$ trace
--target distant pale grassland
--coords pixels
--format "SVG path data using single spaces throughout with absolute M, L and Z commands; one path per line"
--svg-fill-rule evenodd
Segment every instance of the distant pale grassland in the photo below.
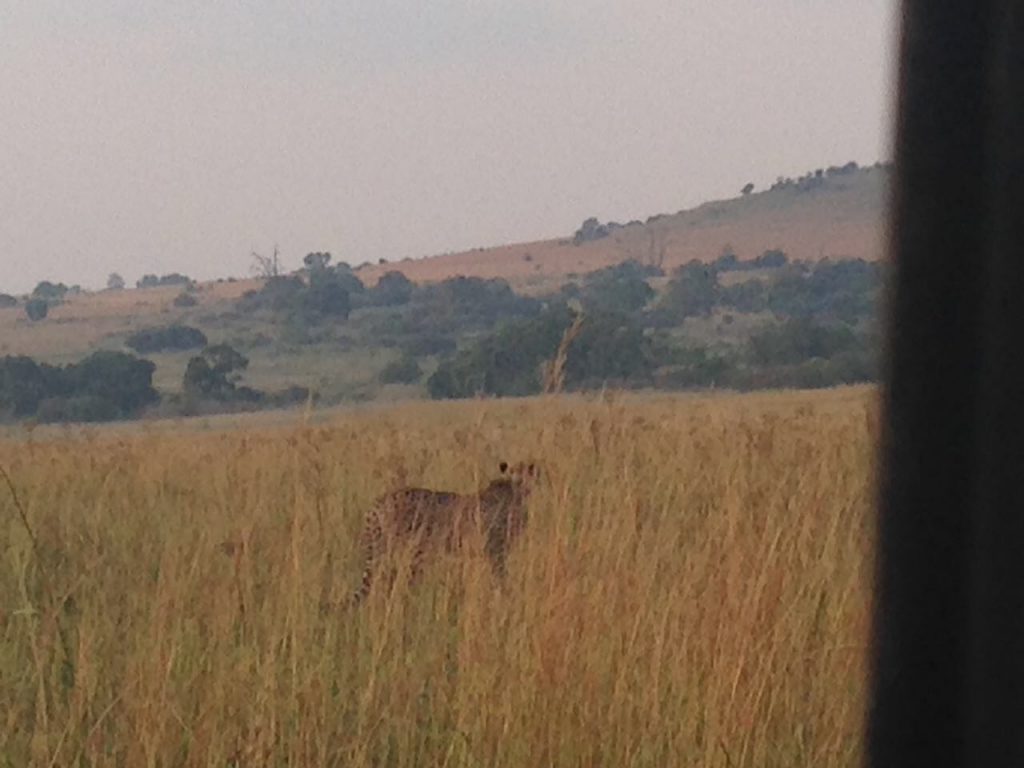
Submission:
M 284 424 L 255 420 L 248 427 L 195 431 L 181 426 L 33 433 L 28 439 L 0 441 L 0 464 L 9 474 L 36 538 L 34 547 L 0 480 L 0 766 L 722 766 L 852 766 L 860 764 L 869 596 L 875 390 L 859 389 L 728 397 L 574 398 L 415 405 L 335 413 L 328 422 Z M 470 491 L 490 478 L 498 460 L 541 461 L 548 479 L 531 502 L 531 525 L 510 559 L 507 581 L 497 582 L 481 556 L 445 557 L 415 587 L 376 591 L 360 610 L 346 604 L 361 569 L 354 542 L 364 510 L 374 496 L 402 482 Z M 244 543 L 233 557 L 219 551 L 225 541 Z

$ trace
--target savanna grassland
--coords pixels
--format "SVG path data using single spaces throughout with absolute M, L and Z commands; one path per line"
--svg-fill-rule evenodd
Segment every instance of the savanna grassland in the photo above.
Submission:
M 853 766 L 859 764 L 870 593 L 875 389 L 712 397 L 648 396 L 495 400 L 343 410 L 320 422 L 264 423 L 200 431 L 184 424 L 37 433 L 0 442 L 0 464 L 10 477 L 18 504 L 0 479 L 0 763 L 9 766 L 486 766 Z M 512 550 L 506 579 L 498 581 L 481 555 L 445 556 L 414 586 L 376 590 L 361 608 L 348 605 L 361 568 L 356 541 L 363 512 L 376 495 L 407 482 L 470 492 L 494 475 L 498 461 L 538 460 L 546 478 L 530 501 L 530 526 Z

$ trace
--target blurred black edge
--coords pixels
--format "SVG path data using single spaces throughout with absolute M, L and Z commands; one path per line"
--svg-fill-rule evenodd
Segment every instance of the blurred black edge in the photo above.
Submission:
M 889 238 L 891 252 L 883 397 L 871 675 L 868 705 L 866 763 L 874 768 L 910 766 L 1024 766 L 1024 365 L 1024 164 L 1024 3 L 992 0 L 905 0 L 902 5 L 895 158 Z

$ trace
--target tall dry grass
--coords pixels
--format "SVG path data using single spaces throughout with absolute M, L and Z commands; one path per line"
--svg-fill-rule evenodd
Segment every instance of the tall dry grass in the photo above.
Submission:
M 405 407 L 340 416 L 331 424 L 200 433 L 185 431 L 94 432 L 0 443 L 0 464 L 7 469 L 35 537 L 32 544 L 5 488 L 0 495 L 0 765 L 69 766 L 445 765 L 452 766 L 852 766 L 859 762 L 870 566 L 873 392 L 846 390 L 833 393 L 741 397 L 584 400 L 570 398 Z M 497 582 L 482 556 L 444 558 L 415 586 L 375 592 L 361 609 L 345 605 L 360 576 L 355 540 L 363 511 L 372 497 L 402 482 L 469 490 L 489 479 L 498 459 L 537 458 L 548 478 L 531 502 L 531 526 L 513 551 L 505 583 Z

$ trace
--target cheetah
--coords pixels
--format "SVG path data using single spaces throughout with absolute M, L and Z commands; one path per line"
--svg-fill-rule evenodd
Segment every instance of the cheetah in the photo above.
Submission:
M 461 545 L 465 534 L 476 531 L 482 532 L 485 552 L 496 574 L 504 573 L 505 559 L 512 543 L 524 528 L 527 518 L 526 501 L 540 474 L 537 464 L 524 462 L 511 466 L 505 461 L 499 464 L 500 476 L 476 494 L 462 494 L 418 488 L 403 488 L 378 497 L 366 515 L 361 540 L 365 564 L 361 584 L 354 597 L 357 604 L 369 594 L 382 555 L 394 544 L 413 543 L 412 575 L 416 577 L 429 550 L 454 551 Z

